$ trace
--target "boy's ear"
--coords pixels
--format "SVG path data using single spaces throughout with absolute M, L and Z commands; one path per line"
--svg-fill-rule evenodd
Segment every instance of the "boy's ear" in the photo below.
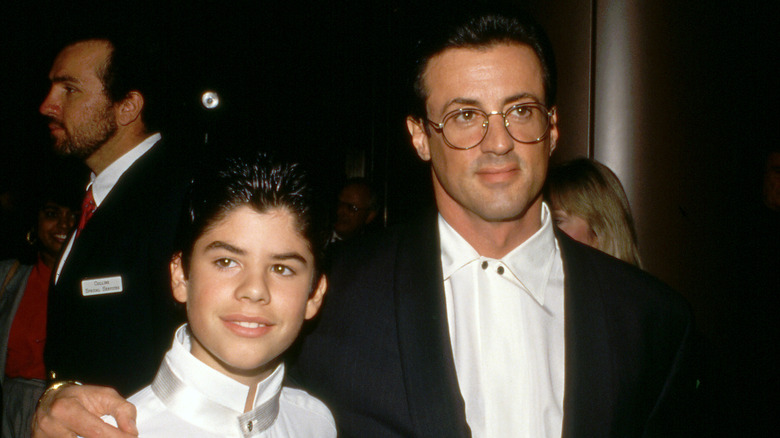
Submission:
M 182 264 L 182 253 L 176 253 L 171 260 L 170 265 L 171 283 L 171 287 L 174 298 L 179 302 L 186 303 L 187 299 L 187 283 L 183 265 Z
M 304 318 L 307 320 L 312 319 L 318 312 L 321 306 L 327 287 L 327 279 L 325 275 L 321 275 L 317 285 L 315 287 L 307 301 L 305 314 Z

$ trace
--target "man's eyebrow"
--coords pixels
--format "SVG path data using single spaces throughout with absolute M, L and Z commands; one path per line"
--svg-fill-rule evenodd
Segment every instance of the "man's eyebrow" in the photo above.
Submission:
M 480 105 L 480 101 L 472 98 L 458 97 L 446 102 L 441 111 L 443 114 L 448 108 L 454 104 L 474 106 L 479 107 Z M 533 100 L 533 102 L 538 103 L 543 102 L 534 93 L 523 92 L 505 98 L 503 104 L 506 105 L 518 101 L 529 99 Z
M 272 257 L 273 259 L 282 261 L 287 260 L 297 260 L 303 264 L 308 265 L 307 260 L 303 256 L 296 252 L 290 253 L 274 254 Z
M 204 249 L 204 251 L 208 251 L 218 249 L 222 249 L 235 254 L 240 255 L 245 255 L 246 251 L 240 248 L 234 246 L 228 243 L 220 241 L 214 241 L 207 245 Z
M 454 104 L 477 106 L 479 105 L 479 101 L 475 99 L 462 97 L 457 97 L 445 103 L 443 107 L 441 112 L 444 113 L 447 109 Z
M 55 76 L 50 78 L 50 82 L 53 83 L 71 82 L 73 83 L 80 84 L 80 81 L 76 78 L 72 76 L 64 75 L 66 76 Z
M 536 103 L 541 103 L 542 101 L 536 95 L 532 93 L 524 92 L 525 93 L 520 93 L 509 97 L 504 100 L 504 105 L 510 104 L 510 103 L 522 100 L 528 99 L 532 99 Z

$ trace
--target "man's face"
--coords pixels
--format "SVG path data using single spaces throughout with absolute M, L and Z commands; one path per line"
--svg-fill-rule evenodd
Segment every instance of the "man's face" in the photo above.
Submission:
M 487 137 L 477 146 L 468 150 L 459 150 L 448 147 L 441 134 L 431 129 L 428 136 L 421 122 L 409 118 L 407 122 L 417 154 L 424 160 L 431 161 L 435 194 L 440 213 L 448 220 L 460 218 L 472 222 L 494 222 L 511 221 L 523 218 L 532 207 L 535 213 L 541 206 L 541 192 L 548 166 L 548 160 L 558 136 L 555 115 L 552 120 L 549 135 L 543 140 L 534 144 L 525 144 L 515 141 L 506 130 L 500 115 L 491 115 Z M 494 111 L 503 112 L 515 104 L 527 102 L 543 103 L 545 98 L 540 61 L 530 48 L 524 45 L 500 43 L 486 48 L 459 48 L 447 49 L 430 60 L 423 77 L 428 94 L 426 105 L 428 119 L 438 123 L 451 111 L 463 108 L 477 108 L 489 113 Z
M 334 225 L 334 230 L 342 239 L 347 239 L 358 233 L 362 228 L 373 220 L 377 212 L 370 209 L 370 200 L 371 194 L 368 187 L 358 184 L 351 184 L 343 188 L 339 195 L 337 207 L 336 222 Z
M 117 125 L 114 107 L 105 93 L 98 71 L 104 65 L 110 53 L 108 42 L 93 40 L 73 44 L 62 50 L 54 61 L 49 77 L 52 85 L 46 98 L 39 108 L 39 112 L 49 118 L 49 129 L 54 142 L 55 150 L 62 154 L 88 158 L 116 133 Z

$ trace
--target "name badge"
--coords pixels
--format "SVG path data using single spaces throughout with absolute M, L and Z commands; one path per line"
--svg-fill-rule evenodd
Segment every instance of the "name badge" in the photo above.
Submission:
M 112 277 L 107 277 L 82 280 L 81 284 L 82 288 L 82 295 L 86 297 L 89 296 L 119 293 L 123 291 L 122 280 L 122 276 L 116 276 Z

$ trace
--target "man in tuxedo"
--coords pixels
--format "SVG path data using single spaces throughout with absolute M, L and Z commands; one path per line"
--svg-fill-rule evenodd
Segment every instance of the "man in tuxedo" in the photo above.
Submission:
M 180 156 L 162 143 L 158 127 L 158 108 L 154 52 L 148 45 L 103 36 L 69 43 L 57 54 L 49 74 L 51 89 L 39 109 L 46 118 L 56 152 L 81 158 L 92 171 L 85 197 L 78 230 L 70 236 L 56 268 L 49 300 L 45 361 L 51 381 L 76 380 L 114 386 L 123 394 L 129 395 L 152 379 L 180 317 L 172 302 L 166 265 L 169 258 L 182 198 L 188 179 Z
M 346 249 L 332 269 L 329 294 L 317 326 L 303 341 L 293 375 L 333 411 L 341 437 L 532 437 L 671 436 L 689 433 L 686 415 L 695 387 L 687 356 L 693 327 L 689 307 L 677 293 L 638 269 L 572 241 L 554 227 L 548 206 L 542 202 L 541 191 L 559 134 L 555 97 L 555 65 L 543 31 L 529 19 L 495 12 L 431 28 L 445 32 L 421 43 L 415 87 L 417 103 L 406 122 L 417 156 L 430 163 L 437 212 Z
M 687 362 L 692 326 L 690 310 L 682 298 L 659 281 L 632 266 L 569 239 L 553 226 L 549 209 L 540 196 L 550 156 L 558 139 L 554 62 L 543 32 L 527 18 L 493 12 L 430 28 L 445 34 L 421 43 L 416 85 L 418 104 L 406 121 L 418 157 L 431 163 L 436 209 L 418 220 L 348 244 L 335 260 L 329 280 L 329 295 L 315 327 L 303 338 L 290 375 L 332 409 L 341 437 L 536 437 L 671 436 L 685 432 L 686 408 L 695 387 Z M 80 405 L 97 414 L 112 413 L 121 424 L 128 424 L 132 409 L 105 390 L 70 387 L 44 401 L 39 431 L 49 433 L 89 422 L 81 434 L 103 428 Z M 100 430 L 108 436 L 128 436 L 116 430 Z

